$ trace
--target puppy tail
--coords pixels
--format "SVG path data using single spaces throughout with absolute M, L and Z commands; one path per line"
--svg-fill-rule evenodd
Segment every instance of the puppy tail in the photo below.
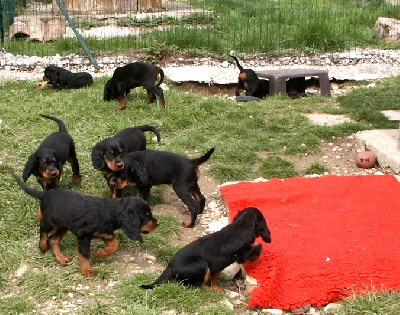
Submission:
M 197 165 L 200 165 L 205 162 L 210 158 L 213 153 L 215 149 L 216 148 L 211 148 L 209 151 L 202 156 L 198 158 L 194 159 L 192 159 L 192 162 Z
M 43 199 L 45 192 L 43 191 L 36 190 L 28 186 L 16 175 L 12 172 L 11 175 L 13 176 L 17 183 L 21 188 L 23 190 L 28 194 L 35 198 L 40 199 L 40 200 Z
M 144 284 L 139 286 L 143 289 L 152 289 L 155 287 L 160 285 L 173 279 L 172 271 L 170 267 L 167 267 L 157 280 L 154 283 L 150 284 Z
M 160 86 L 163 82 L 164 78 L 164 72 L 159 66 L 158 68 L 158 72 L 160 75 L 160 80 L 156 85 L 156 86 Z
M 42 114 L 39 115 L 43 117 L 54 121 L 57 122 L 57 123 L 59 127 L 59 131 L 62 132 L 67 132 L 67 130 L 65 124 L 59 119 L 55 117 Z
M 148 125 L 142 125 L 144 126 L 139 126 L 136 128 L 143 132 L 150 131 L 151 131 L 155 134 L 157 138 L 157 142 L 160 143 L 161 139 L 161 135 L 158 129 L 155 127 Z
M 239 61 L 235 56 L 231 55 L 228 56 L 232 57 L 235 61 L 236 62 L 238 69 L 239 67 L 240 72 L 243 72 L 244 70 L 244 68 L 240 65 Z

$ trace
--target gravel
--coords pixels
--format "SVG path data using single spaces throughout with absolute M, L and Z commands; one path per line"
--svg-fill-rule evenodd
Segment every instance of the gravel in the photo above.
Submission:
M 340 80 L 375 80 L 400 75 L 400 50 L 359 49 L 355 49 L 348 52 L 306 56 L 305 55 L 270 58 L 259 56 L 250 56 L 241 62 L 245 68 L 251 68 L 257 71 L 279 69 L 293 69 L 297 68 L 316 69 L 323 69 L 327 70 L 331 79 Z M 111 76 L 115 68 L 137 60 L 143 59 L 145 55 L 127 55 L 103 56 L 97 58 L 98 70 L 91 64 L 88 57 L 74 54 L 64 56 L 58 55 L 44 57 L 21 55 L 16 55 L 3 51 L 0 55 L 0 79 L 33 80 L 41 80 L 44 68 L 50 63 L 74 71 L 89 71 L 94 77 L 105 76 Z M 170 57 L 160 62 L 167 76 L 174 82 L 183 82 L 192 81 L 213 84 L 229 84 L 237 82 L 238 69 L 231 60 L 221 60 L 209 57 L 189 57 L 180 55 Z

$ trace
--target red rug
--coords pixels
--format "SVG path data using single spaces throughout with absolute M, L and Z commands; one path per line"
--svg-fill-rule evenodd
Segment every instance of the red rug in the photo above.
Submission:
M 316 178 L 292 178 L 283 180 L 275 179 L 265 182 L 240 182 L 223 186 L 220 190 L 230 211 L 230 220 L 234 217 L 238 211 L 250 206 L 257 207 L 263 212 L 272 234 L 272 244 L 263 244 L 263 251 L 259 260 L 245 265 L 246 272 L 257 280 L 259 286 L 250 292 L 249 307 L 272 308 L 292 310 L 308 304 L 320 306 L 337 301 L 356 292 L 374 289 L 400 290 L 400 184 L 394 176 L 387 175 L 377 176 L 368 176 L 328 176 Z

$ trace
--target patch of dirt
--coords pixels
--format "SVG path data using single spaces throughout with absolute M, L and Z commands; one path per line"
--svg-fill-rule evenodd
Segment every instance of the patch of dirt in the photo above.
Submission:
M 313 164 L 318 163 L 326 166 L 329 171 L 322 175 L 328 175 L 328 174 L 345 176 L 346 175 L 361 175 L 374 174 L 378 172 L 391 174 L 395 173 L 389 168 L 383 168 L 377 163 L 374 168 L 368 169 L 363 169 L 356 166 L 356 155 L 360 152 L 365 150 L 358 145 L 355 135 L 352 135 L 342 139 L 334 139 L 330 141 L 321 141 L 321 152 L 314 154 L 303 154 L 295 156 L 285 156 L 284 158 L 294 163 L 296 168 L 300 173 L 303 172 Z
M 204 97 L 219 96 L 226 98 L 235 96 L 235 92 L 236 86 L 235 84 L 210 84 L 195 82 L 186 82 L 182 83 L 173 83 L 181 92 L 198 94 Z

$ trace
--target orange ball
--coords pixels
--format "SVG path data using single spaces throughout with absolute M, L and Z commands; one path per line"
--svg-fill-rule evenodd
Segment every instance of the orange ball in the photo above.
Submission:
M 356 159 L 356 164 L 358 167 L 368 169 L 366 168 L 371 168 L 375 165 L 376 161 L 376 157 L 374 153 L 371 151 L 364 151 L 358 153 Z

